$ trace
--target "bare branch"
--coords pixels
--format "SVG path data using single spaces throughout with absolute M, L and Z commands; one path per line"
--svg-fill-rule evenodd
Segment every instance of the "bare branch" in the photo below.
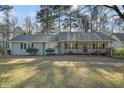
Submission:
M 103 5 L 114 10 L 120 17 L 120 18 L 124 19 L 124 15 L 120 10 L 117 5 L 110 6 L 106 5 Z

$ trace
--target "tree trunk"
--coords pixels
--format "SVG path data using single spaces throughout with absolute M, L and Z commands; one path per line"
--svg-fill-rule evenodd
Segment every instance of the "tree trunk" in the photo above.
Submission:
M 61 14 L 60 7 L 59 9 L 59 33 L 61 28 L 61 22 L 60 24 L 61 21 L 61 17 L 60 19 L 61 15 L 60 12 Z

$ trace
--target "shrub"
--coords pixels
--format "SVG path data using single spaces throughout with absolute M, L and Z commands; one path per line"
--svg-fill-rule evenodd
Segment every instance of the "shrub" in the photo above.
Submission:
M 11 55 L 11 50 L 7 50 L 8 55 Z
M 26 51 L 27 52 L 31 55 L 35 55 L 39 50 L 36 48 L 30 48 L 26 49 Z
M 124 48 L 117 48 L 116 50 L 115 48 L 114 54 L 118 56 L 124 56 Z
M 55 50 L 53 48 L 49 48 L 44 51 L 48 53 L 46 54 L 54 54 Z

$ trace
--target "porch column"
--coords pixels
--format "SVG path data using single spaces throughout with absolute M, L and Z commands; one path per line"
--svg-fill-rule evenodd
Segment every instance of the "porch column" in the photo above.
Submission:
M 71 49 L 70 50 L 72 51 L 72 43 L 71 41 L 70 47 Z
M 99 47 L 99 42 L 97 42 L 97 44 L 98 52 L 100 50 Z
M 96 46 L 95 49 L 96 47 L 96 51 L 98 51 L 98 47 L 97 43 L 98 45 L 97 41 L 95 42 Z
M 78 51 L 78 42 L 76 42 L 75 45 L 76 51 Z
M 67 51 L 66 47 L 68 48 L 67 43 L 68 42 L 62 42 L 61 45 L 62 48 L 61 51 L 62 54 L 65 54 L 65 49 Z M 65 45 L 66 43 L 66 46 Z

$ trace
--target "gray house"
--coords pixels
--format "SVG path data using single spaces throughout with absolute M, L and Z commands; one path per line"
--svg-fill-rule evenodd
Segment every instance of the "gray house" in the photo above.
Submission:
M 17 55 L 28 55 L 28 54 L 25 49 L 28 49 L 26 48 L 31 47 L 37 48 L 40 50 L 37 53 L 37 55 L 46 55 L 46 54 L 45 50 L 49 48 L 53 48 L 54 49 L 56 54 L 86 54 L 90 54 L 94 52 L 99 50 L 99 51 L 103 52 L 103 53 L 107 51 L 107 48 L 113 47 L 112 46 L 113 39 L 110 37 L 100 32 L 61 32 L 54 35 L 21 35 L 17 36 L 12 39 L 11 40 L 11 46 L 12 54 Z
M 119 48 L 120 48 L 124 47 L 124 33 L 113 33 L 112 35 L 113 36 L 111 37 L 117 41 L 114 41 L 112 45 L 114 49 Z

